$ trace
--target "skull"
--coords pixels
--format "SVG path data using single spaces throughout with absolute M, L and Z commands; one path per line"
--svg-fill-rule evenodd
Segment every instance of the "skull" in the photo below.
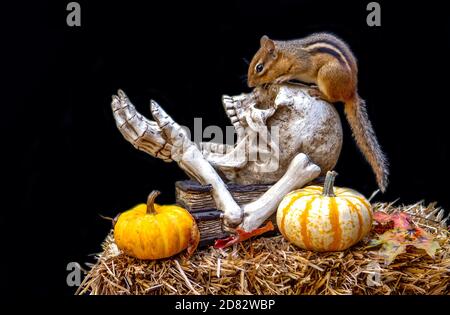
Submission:
M 342 128 L 338 114 L 333 106 L 325 102 L 311 97 L 305 90 L 282 84 L 276 91 L 275 97 L 269 97 L 262 94 L 261 90 L 255 89 L 251 94 L 243 94 L 232 97 L 225 95 L 222 100 L 225 111 L 234 127 L 237 135 L 237 141 L 235 146 L 221 146 L 211 143 L 202 143 L 202 153 L 212 165 L 222 173 L 226 180 L 240 184 L 268 184 L 276 182 L 285 172 L 293 156 L 301 152 L 307 154 L 322 170 L 322 175 L 334 167 L 339 156 L 342 144 Z

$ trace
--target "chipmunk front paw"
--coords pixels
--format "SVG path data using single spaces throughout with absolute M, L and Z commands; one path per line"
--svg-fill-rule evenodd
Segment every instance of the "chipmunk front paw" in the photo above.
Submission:
M 317 86 L 309 86 L 308 90 L 308 94 L 312 97 L 316 99 L 326 99 L 325 95 L 321 92 Z

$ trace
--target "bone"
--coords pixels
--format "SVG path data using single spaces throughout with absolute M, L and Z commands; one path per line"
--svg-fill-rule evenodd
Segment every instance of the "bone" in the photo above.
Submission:
M 230 151 L 224 154 L 211 152 L 212 151 L 202 151 L 202 153 L 209 163 L 215 167 L 222 169 L 238 169 L 243 167 L 247 162 L 247 137 L 241 140 L 235 147 L 231 147 Z
M 257 132 L 267 130 L 267 126 L 266 123 L 267 119 L 273 115 L 276 109 L 275 107 L 270 108 L 265 110 L 257 109 L 255 105 L 251 105 L 250 111 L 248 115 L 246 115 L 246 121 L 248 125 L 252 130 Z
M 123 91 L 119 90 L 118 92 L 118 96 L 113 95 L 111 104 L 116 125 L 119 130 L 125 139 L 131 143 L 134 147 L 166 162 L 171 162 L 170 155 L 171 147 L 164 138 L 156 122 L 149 120 L 136 111 L 135 107 L 129 100 Z
M 315 164 L 304 154 L 300 153 L 292 160 L 286 172 L 278 182 L 274 184 L 271 188 L 255 201 L 243 206 L 244 214 L 244 218 L 240 227 L 248 232 L 255 230 L 257 228 L 269 218 L 276 210 L 283 197 L 290 192 L 303 186 L 317 177 L 322 170 Z
M 225 154 L 234 150 L 234 146 L 226 144 L 221 144 L 213 142 L 201 142 L 200 144 L 200 148 L 202 152 L 204 155 L 213 154 Z
M 240 104 L 235 103 L 240 101 L 234 99 L 237 97 L 231 97 L 227 95 L 223 95 L 222 98 L 222 103 L 227 115 L 229 118 L 232 124 L 235 129 L 237 136 L 237 142 L 239 143 L 245 135 L 245 129 L 239 116 L 236 110 L 240 105 Z
M 217 208 L 223 212 L 224 223 L 228 226 L 232 227 L 236 226 L 242 222 L 243 214 L 242 210 L 233 198 L 231 194 L 227 189 L 225 184 L 215 170 L 202 154 L 195 144 L 187 138 L 186 132 L 154 101 L 151 101 L 151 108 L 152 114 L 166 138 L 173 146 L 171 158 L 178 163 L 181 168 L 189 175 L 200 183 L 204 185 L 208 184 L 212 186 L 212 194 Z

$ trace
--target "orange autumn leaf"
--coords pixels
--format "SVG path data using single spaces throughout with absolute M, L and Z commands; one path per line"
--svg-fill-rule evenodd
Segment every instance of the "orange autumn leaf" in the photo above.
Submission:
M 368 247 L 382 246 L 379 251 L 380 256 L 384 258 L 386 266 L 393 262 L 398 255 L 404 253 L 409 245 L 419 249 L 423 249 L 430 257 L 434 258 L 435 253 L 440 247 L 437 241 L 435 241 L 431 235 L 421 228 L 414 226 L 410 216 L 406 213 L 397 213 L 392 215 L 380 212 L 376 212 L 374 215 L 374 220 L 383 227 L 390 227 L 386 230 L 375 239 L 372 239 Z
M 240 228 L 236 228 L 236 235 L 230 236 L 223 239 L 220 239 L 215 241 L 214 248 L 218 249 L 219 248 L 225 248 L 237 243 L 244 241 L 252 237 L 260 235 L 269 231 L 275 230 L 274 229 L 274 227 L 271 221 L 268 221 L 267 224 L 250 232 L 248 232 Z
M 395 228 L 403 228 L 407 229 L 411 227 L 412 222 L 408 214 L 403 212 L 392 214 L 388 214 L 381 212 L 375 212 L 374 215 L 374 220 L 380 224 L 393 224 L 394 229 Z

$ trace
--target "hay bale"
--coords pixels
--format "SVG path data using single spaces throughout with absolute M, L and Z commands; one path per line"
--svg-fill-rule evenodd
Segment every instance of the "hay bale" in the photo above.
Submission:
M 389 266 L 385 266 L 382 258 L 377 255 L 377 249 L 366 249 L 367 242 L 374 234 L 344 252 L 318 253 L 302 250 L 289 243 L 280 235 L 268 238 L 262 237 L 223 250 L 210 247 L 196 252 L 190 260 L 186 260 L 184 253 L 169 259 L 157 261 L 144 261 L 126 256 L 119 251 L 110 233 L 103 245 L 103 251 L 97 258 L 97 262 L 87 274 L 76 294 L 284 294 L 450 294 L 450 234 L 446 225 L 434 204 L 426 206 L 422 203 L 408 206 L 395 207 L 391 204 L 381 203 L 374 205 L 374 210 L 387 212 L 404 211 L 411 214 L 415 223 L 434 235 L 442 247 L 437 251 L 435 259 L 430 258 L 424 251 L 412 249 L 401 255 Z

